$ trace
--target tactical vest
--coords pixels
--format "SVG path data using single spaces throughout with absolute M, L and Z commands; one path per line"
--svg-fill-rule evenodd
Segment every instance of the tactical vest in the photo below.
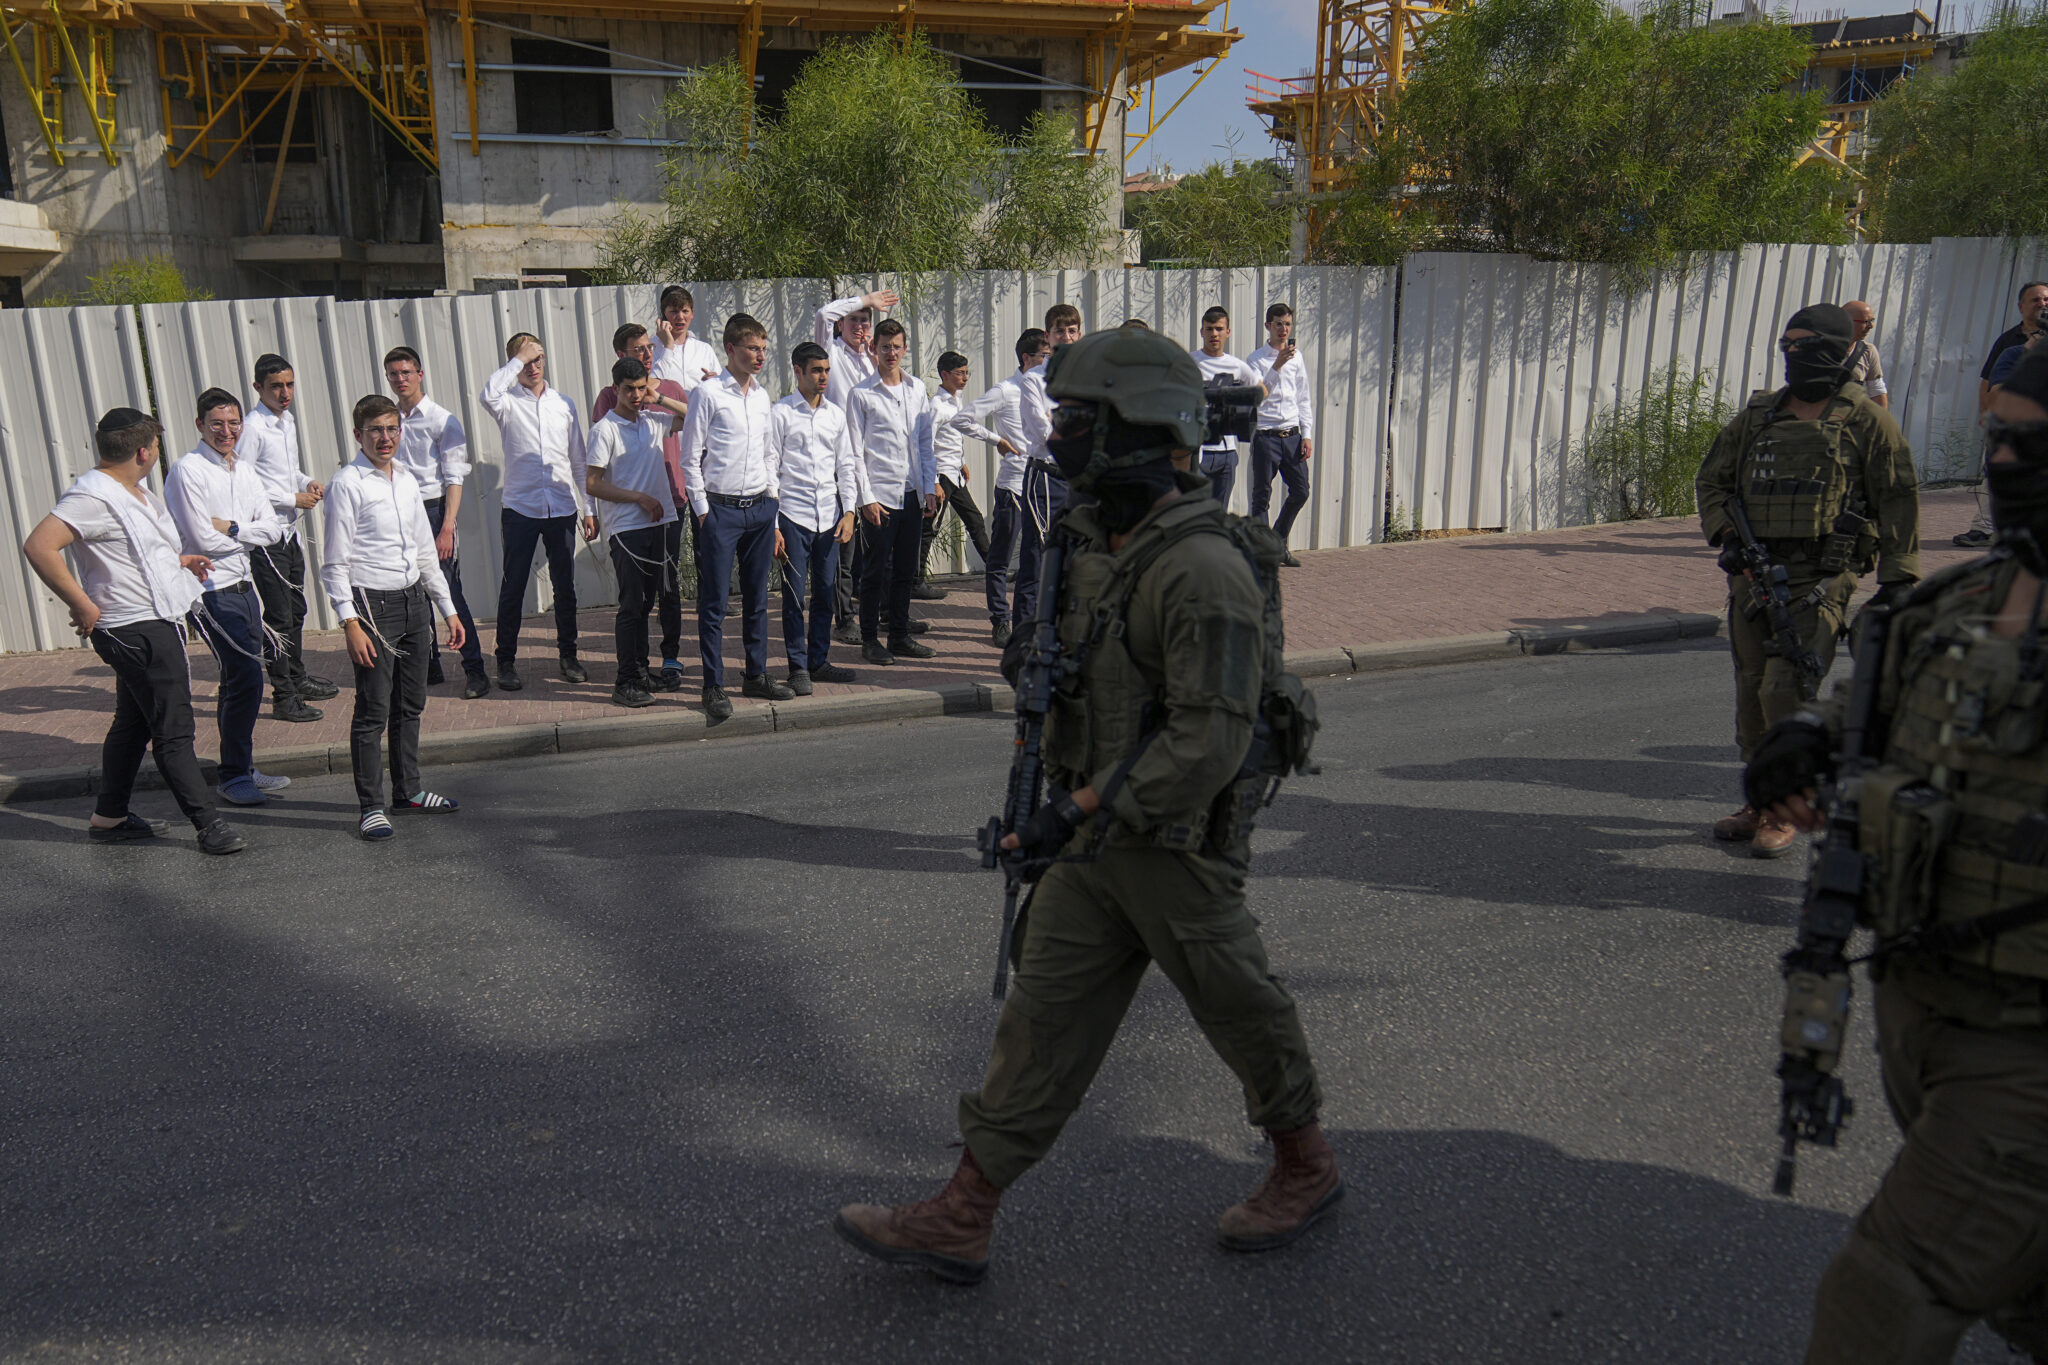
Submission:
M 1853 401 L 1837 396 L 1819 420 L 1801 421 L 1782 414 L 1777 408 L 1778 392 L 1754 394 L 1742 414 L 1744 451 L 1738 483 L 1754 533 L 1761 541 L 1818 540 L 1835 532 L 1838 516 L 1847 508 L 1859 473 L 1858 462 L 1844 452 L 1845 423 L 1856 412 Z
M 1877 860 L 1878 873 L 1865 908 L 1865 921 L 1884 941 L 1917 927 L 1970 919 L 2048 895 L 2048 742 L 2048 682 L 2048 640 L 2001 637 L 1989 628 L 2016 568 L 2007 560 L 1952 579 L 1931 606 L 1935 619 L 1903 657 L 1884 764 L 1864 779 L 1860 845 Z M 2000 973 L 2048 979 L 2048 923 L 2038 923 L 1953 955 L 1961 960 Z

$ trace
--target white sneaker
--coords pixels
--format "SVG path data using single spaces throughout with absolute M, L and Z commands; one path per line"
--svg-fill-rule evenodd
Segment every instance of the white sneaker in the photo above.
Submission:
M 251 772 L 253 779 L 257 787 L 266 792 L 278 791 L 290 786 L 292 779 L 286 776 L 277 776 L 262 774 L 260 770 Z

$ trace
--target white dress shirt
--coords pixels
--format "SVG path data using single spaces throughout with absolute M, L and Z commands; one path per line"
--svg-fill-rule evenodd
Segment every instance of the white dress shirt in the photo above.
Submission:
M 1304 440 L 1314 440 L 1314 418 L 1312 386 L 1304 356 L 1299 352 L 1285 366 L 1273 367 L 1279 352 L 1272 345 L 1266 345 L 1251 353 L 1247 360 L 1268 387 L 1268 395 L 1258 410 L 1256 424 L 1259 429 L 1281 429 L 1296 427 Z
M 969 436 L 994 446 L 1003 438 L 962 409 L 956 395 L 949 393 L 942 386 L 931 395 L 930 412 L 931 438 L 937 475 L 956 486 L 960 484 L 964 461 L 963 438 Z
M 661 341 L 658 331 L 652 334 L 654 352 L 652 377 L 671 381 L 681 385 L 687 394 L 720 373 L 725 367 L 710 345 L 694 335 L 686 335 L 677 346 L 667 346 Z
M 817 310 L 814 320 L 814 339 L 828 350 L 832 361 L 825 399 L 844 408 L 851 390 L 877 373 L 877 364 L 871 352 L 854 350 L 838 335 L 836 325 L 842 319 L 867 307 L 863 296 L 854 296 L 828 302 Z
M 1053 405 L 1046 390 L 1047 360 L 1020 375 L 1021 415 L 1027 460 L 1052 464 L 1052 459 L 1046 444 L 1052 430 L 1051 415 Z
M 609 482 L 626 491 L 644 493 L 654 498 L 661 509 L 661 516 L 652 517 L 636 503 L 619 503 L 593 497 L 599 524 L 608 536 L 676 521 L 664 449 L 674 416 L 664 408 L 641 408 L 635 421 L 627 421 L 615 408 L 592 426 L 586 454 L 588 468 L 605 470 Z
M 886 510 L 900 510 L 911 492 L 929 495 L 936 493 L 936 467 L 929 414 L 930 400 L 922 380 L 904 373 L 896 386 L 887 385 L 878 375 L 863 381 L 849 394 L 846 409 L 857 461 L 860 504 L 880 503 Z
M 482 402 L 500 427 L 505 469 L 501 504 L 527 517 L 542 518 L 584 514 L 585 438 L 575 409 L 558 390 L 546 385 L 537 396 L 517 382 L 522 363 L 515 358 L 493 373 L 483 389 Z
M 471 467 L 466 458 L 467 435 L 459 418 L 424 394 L 410 413 L 402 413 L 400 444 L 395 457 L 398 464 L 412 474 L 424 499 L 431 500 L 442 497 L 447 486 L 461 486 Z
M 276 544 L 287 534 L 283 523 L 278 520 L 265 487 L 248 460 L 236 456 L 232 464 L 204 442 L 173 465 L 164 478 L 164 502 L 179 531 L 185 553 L 205 555 L 211 560 L 211 572 L 201 583 L 206 590 L 226 590 L 250 579 L 249 548 Z M 212 524 L 216 518 L 235 524 L 238 535 L 232 537 Z
M 1024 373 L 1020 371 L 1004 378 L 965 408 L 963 414 L 975 422 L 988 424 L 997 435 L 1011 442 L 1014 451 L 1001 457 L 996 478 L 996 488 L 1021 497 L 1026 466 L 1031 442 L 1024 429 Z
M 859 491 L 856 456 L 844 410 L 823 398 L 815 408 L 798 392 L 779 400 L 770 411 L 770 454 L 777 467 L 780 515 L 813 534 L 827 531 L 856 506 Z
M 295 410 L 288 409 L 282 414 L 273 413 L 256 395 L 245 409 L 243 431 L 237 445 L 238 458 L 249 462 L 267 490 L 273 508 L 288 537 L 294 531 L 299 514 L 295 497 L 314 481 L 301 470 Z
M 334 475 L 323 498 L 325 543 L 320 579 L 341 622 L 359 616 L 354 599 L 355 588 L 396 591 L 423 581 L 439 615 L 445 619 L 455 614 L 422 498 L 412 475 L 394 462 L 388 477 L 377 472 L 367 456 L 359 452 L 355 460 Z
M 80 538 L 69 548 L 77 568 L 80 586 L 101 612 L 97 625 L 110 628 L 166 619 L 151 590 L 151 576 L 172 578 L 187 572 L 178 564 L 178 530 L 162 503 L 145 487 L 141 489 L 141 511 L 160 533 L 160 539 L 146 537 L 142 545 L 133 544 L 118 514 L 105 501 L 74 486 L 55 503 L 51 514 L 71 527 Z
M 743 392 L 737 377 L 728 370 L 702 385 L 691 397 L 683 432 L 684 481 L 693 510 L 700 518 L 708 514 L 710 493 L 739 498 L 777 496 L 776 471 L 769 450 L 771 398 L 757 377 Z
M 1200 350 L 1192 353 L 1206 382 L 1221 377 L 1233 385 L 1257 385 L 1265 382 L 1260 373 L 1245 361 L 1227 353 L 1220 356 L 1211 356 Z M 1226 435 L 1218 442 L 1201 446 L 1202 452 L 1235 452 L 1238 448 L 1236 437 Z

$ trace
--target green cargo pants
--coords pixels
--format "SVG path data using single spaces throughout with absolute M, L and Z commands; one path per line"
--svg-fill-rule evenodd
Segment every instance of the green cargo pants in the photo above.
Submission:
M 1765 653 L 1772 634 L 1767 616 L 1761 609 L 1751 612 L 1751 591 L 1747 579 L 1730 576 L 1729 635 L 1736 673 L 1737 731 L 1743 760 L 1747 762 L 1766 729 L 1798 711 L 1817 694 L 1819 679 L 1807 679 L 1790 660 Z M 1856 584 L 1856 575 L 1846 573 L 1823 579 L 1809 573 L 1802 577 L 1795 566 L 1789 585 L 1795 627 L 1826 668 L 1832 665 L 1838 633 L 1846 619 L 1848 606 Z M 1812 592 L 1820 583 L 1825 585 L 1816 602 Z
M 1149 963 L 1156 962 L 1185 999 L 1212 1047 L 1242 1082 L 1250 1123 L 1284 1132 L 1316 1119 L 1322 1098 L 1293 1000 L 1269 970 L 1266 953 L 1244 901 L 1244 875 L 1222 862 L 1153 848 L 1109 847 L 1093 862 L 1055 865 L 1039 885 L 1024 926 L 1019 967 L 999 1019 L 991 1055 L 980 1091 L 961 1096 L 960 1130 L 988 1180 L 1006 1188 L 1048 1152 L 1097 1073 Z
M 1929 1365 L 1949 1361 L 1966 1330 L 1981 1318 L 2022 1351 L 2048 1356 L 2048 1027 L 1985 1027 L 1966 1024 L 1921 1002 L 1930 994 L 1886 979 L 1876 991 L 1876 1014 L 1886 1095 L 1905 1141 L 1884 1181 L 1821 1278 L 1807 1365 Z

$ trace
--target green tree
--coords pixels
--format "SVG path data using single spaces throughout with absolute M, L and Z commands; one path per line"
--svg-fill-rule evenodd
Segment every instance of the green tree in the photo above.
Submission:
M 879 32 L 859 40 L 828 42 L 800 70 L 778 118 L 754 113 L 752 89 L 735 59 L 702 69 L 677 84 L 664 105 L 664 117 L 679 137 L 664 166 L 666 211 L 654 218 L 629 211 L 613 224 L 603 248 L 603 269 L 610 279 L 816 277 L 883 272 L 906 274 L 1094 262 L 1111 240 L 1105 206 L 1112 187 L 1108 162 L 1074 155 L 1072 119 L 1043 111 L 1013 144 L 998 136 L 962 89 L 952 65 L 920 32 L 907 41 Z
M 119 260 L 87 278 L 87 287 L 78 293 L 45 295 L 37 300 L 38 306 L 131 305 L 206 300 L 213 298 L 211 291 L 189 285 L 171 257 L 158 255 Z
M 1131 197 L 1128 204 L 1131 221 L 1143 234 L 1143 260 L 1219 268 L 1286 264 L 1290 258 L 1293 209 L 1274 198 L 1290 188 L 1284 171 L 1272 161 L 1238 161 L 1215 163 L 1182 177 L 1169 188 Z
M 1966 60 L 1949 75 L 1922 74 L 1894 83 L 1870 110 L 1865 168 L 1868 191 L 1866 226 L 1880 240 L 1921 242 L 1940 236 L 2021 237 L 2048 234 L 2048 102 L 2048 3 L 2038 0 L 2022 9 L 2004 12 L 1969 47 Z
M 1360 259 L 1405 247 L 1510 252 L 1610 264 L 1638 276 L 1696 251 L 1729 249 L 1753 241 L 1837 241 L 1846 238 L 1842 173 L 1819 158 L 1794 164 L 1822 122 L 1823 96 L 1793 90 L 1809 48 L 1797 31 L 1776 22 L 1707 25 L 1694 0 L 1679 0 L 1633 17 L 1600 0 L 1478 0 L 1432 26 L 1421 48 L 1418 73 L 1393 105 L 1381 154 L 1363 164 L 1333 213 L 1335 250 Z

